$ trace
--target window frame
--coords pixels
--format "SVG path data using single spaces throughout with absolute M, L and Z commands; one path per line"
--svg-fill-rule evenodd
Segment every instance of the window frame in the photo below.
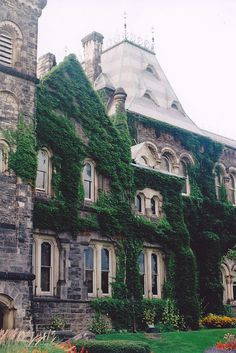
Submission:
M 114 248 L 112 244 L 103 242 L 93 241 L 87 246 L 93 248 L 94 264 L 94 275 L 93 280 L 94 278 L 93 292 L 91 293 L 88 292 L 88 298 L 101 297 L 110 297 L 112 293 L 112 283 L 114 280 L 116 272 L 116 259 L 115 252 Z M 102 251 L 103 249 L 107 250 L 109 254 L 109 260 L 108 281 L 108 293 L 103 293 L 102 288 Z M 85 280 L 85 262 L 84 265 L 84 282 L 86 285 Z
M 54 237 L 52 237 L 41 235 L 34 235 L 33 250 L 33 271 L 35 275 L 35 280 L 34 287 L 36 296 L 56 296 L 57 283 L 59 279 L 59 249 L 56 241 Z M 41 247 L 43 243 L 49 243 L 51 246 L 51 260 L 50 283 L 50 291 L 43 291 L 41 287 L 41 280 L 42 256 Z
M 35 185 L 36 192 L 40 192 L 44 193 L 49 196 L 52 194 L 52 187 L 51 183 L 52 179 L 52 154 L 50 150 L 49 152 L 49 149 L 45 147 L 43 147 L 38 151 L 37 158 L 37 171 Z M 38 169 L 39 167 L 39 153 L 42 152 L 46 152 L 47 154 L 48 160 L 47 171 L 45 172 Z M 46 174 L 46 188 L 43 188 L 37 187 L 37 182 L 38 172 L 42 172 Z
M 162 258 L 162 254 L 160 250 L 156 248 L 146 247 L 141 251 L 144 253 L 144 292 L 143 297 L 151 299 L 152 298 L 162 298 L 162 288 L 164 283 L 165 277 L 165 271 L 164 262 Z M 152 267 L 152 255 L 156 256 L 157 260 L 157 266 L 156 281 L 157 285 L 156 290 L 156 294 L 153 293 L 153 288 L 152 284 L 153 278 L 152 279 L 153 274 Z
M 84 201 L 91 202 L 95 202 L 97 198 L 97 194 L 96 190 L 98 189 L 97 186 L 97 178 L 95 164 L 93 161 L 89 160 L 85 160 L 83 166 L 82 176 L 84 192 Z M 86 197 L 85 190 L 85 182 L 87 182 L 86 177 L 85 171 L 87 163 L 91 168 L 91 182 L 90 180 L 88 181 L 92 183 L 91 184 L 91 197 Z

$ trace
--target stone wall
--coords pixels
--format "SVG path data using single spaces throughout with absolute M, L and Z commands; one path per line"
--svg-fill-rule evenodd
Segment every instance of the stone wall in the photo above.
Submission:
M 48 327 L 53 317 L 57 317 L 65 322 L 65 329 L 71 330 L 76 333 L 88 330 L 90 324 L 94 313 L 90 306 L 88 302 L 84 301 L 79 301 L 61 300 L 53 298 L 49 299 L 41 298 L 34 298 L 34 318 L 36 326 L 36 331 L 40 331 Z

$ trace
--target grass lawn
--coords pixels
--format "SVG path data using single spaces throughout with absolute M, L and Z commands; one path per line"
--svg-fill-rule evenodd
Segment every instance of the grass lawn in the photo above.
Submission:
M 143 333 L 138 333 L 134 334 L 130 333 L 118 333 L 103 335 L 97 335 L 96 338 L 98 340 L 118 340 L 139 341 L 143 341 L 149 343 L 151 350 L 155 353 L 203 353 L 206 349 L 211 347 L 218 341 L 223 339 L 224 334 L 229 333 L 236 334 L 236 329 L 205 329 L 203 330 L 195 331 L 162 333 L 160 338 L 151 339 L 146 337 Z

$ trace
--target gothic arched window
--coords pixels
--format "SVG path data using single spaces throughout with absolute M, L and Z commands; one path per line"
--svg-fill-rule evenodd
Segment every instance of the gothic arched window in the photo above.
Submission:
M 169 155 L 170 154 L 163 154 L 161 158 L 161 170 L 171 173 L 172 170 L 171 159 Z
M 83 178 L 84 192 L 85 200 L 94 201 L 95 199 L 95 170 L 94 165 L 90 162 L 86 162 L 84 166 L 83 173 Z
M 216 195 L 218 200 L 220 199 L 221 193 L 221 189 L 224 184 L 224 170 L 222 166 L 218 164 L 218 166 L 217 164 L 214 171 L 215 175 L 215 179 Z
M 43 148 L 38 153 L 38 165 L 37 170 L 36 185 L 36 189 L 37 189 L 46 193 L 47 194 L 49 194 L 50 190 L 51 169 L 49 153 L 47 149 Z
M 179 175 L 185 178 L 185 182 L 182 191 L 183 194 L 188 195 L 190 192 L 189 178 L 188 173 L 188 161 L 185 159 L 181 159 L 179 165 Z
M 228 197 L 229 201 L 231 201 L 235 206 L 236 201 L 235 194 L 235 178 L 233 174 L 231 174 L 229 175 L 228 192 Z

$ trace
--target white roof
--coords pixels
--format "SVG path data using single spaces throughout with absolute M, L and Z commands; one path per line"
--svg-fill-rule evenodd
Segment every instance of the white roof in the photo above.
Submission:
M 163 71 L 157 60 L 155 53 L 126 39 L 104 51 L 101 56 L 101 62 L 102 72 L 94 83 L 95 89 L 101 89 L 106 87 L 116 89 L 121 86 L 127 94 L 126 105 L 126 109 L 130 111 L 146 117 L 161 121 L 169 124 L 195 133 L 201 135 L 206 136 L 220 143 L 236 148 L 236 141 L 202 130 L 187 116 Z M 175 107 L 170 107 L 174 103 Z

